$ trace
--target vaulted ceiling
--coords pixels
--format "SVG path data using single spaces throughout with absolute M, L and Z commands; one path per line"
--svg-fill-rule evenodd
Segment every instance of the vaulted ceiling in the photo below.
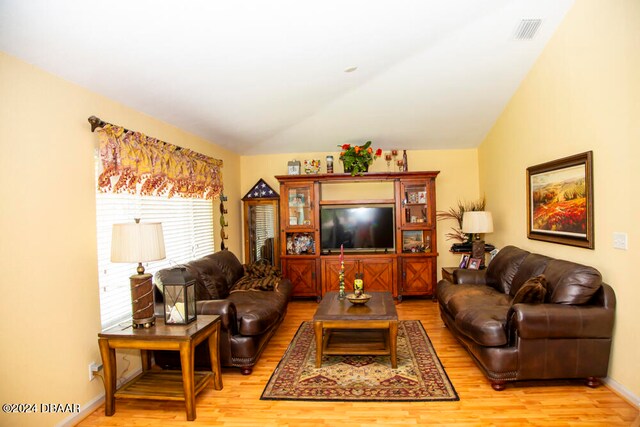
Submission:
M 63 78 L 241 154 L 331 151 L 339 144 L 372 141 L 380 148 L 433 149 L 478 147 L 560 23 L 574 0 L 269 0 L 109 0 L 0 0 L 0 49 Z M 532 38 L 516 36 L 523 19 L 541 21 Z

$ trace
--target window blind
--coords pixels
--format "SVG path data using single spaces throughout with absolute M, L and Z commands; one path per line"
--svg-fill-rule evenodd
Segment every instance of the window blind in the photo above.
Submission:
M 262 259 L 263 255 L 261 251 L 267 239 L 275 237 L 274 222 L 274 209 L 272 205 L 255 205 L 253 207 L 255 228 L 255 259 L 258 260 Z M 273 248 L 271 248 L 271 251 L 267 253 L 272 253 Z
M 213 200 L 191 198 L 156 196 L 144 196 L 125 193 L 104 193 L 96 191 L 98 258 L 101 319 L 102 327 L 106 328 L 131 318 L 131 298 L 129 277 L 136 273 L 136 264 L 118 263 L 110 263 L 112 225 L 116 223 L 134 222 L 134 218 L 141 218 L 141 222 L 161 222 L 165 241 L 166 259 L 144 264 L 147 273 L 154 274 L 160 269 L 181 264 L 214 252 L 213 207 Z

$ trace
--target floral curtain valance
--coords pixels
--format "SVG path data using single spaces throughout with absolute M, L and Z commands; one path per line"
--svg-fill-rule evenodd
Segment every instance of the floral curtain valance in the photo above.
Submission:
M 121 127 L 109 124 L 98 130 L 100 145 L 100 158 L 103 169 L 98 180 L 99 190 L 106 192 L 119 192 L 126 191 L 134 193 L 139 190 L 142 195 L 160 195 L 204 198 L 213 199 L 221 193 L 223 188 L 221 170 L 223 162 L 190 150 L 160 141 L 137 132 L 126 131 Z

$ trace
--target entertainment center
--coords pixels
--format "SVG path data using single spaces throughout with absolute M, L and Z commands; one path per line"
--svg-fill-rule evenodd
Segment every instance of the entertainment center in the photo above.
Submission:
M 400 301 L 403 296 L 433 296 L 436 282 L 437 242 L 435 192 L 435 180 L 439 171 L 421 171 L 417 172 L 378 172 L 355 176 L 340 174 L 276 175 L 280 185 L 280 258 L 284 275 L 293 282 L 295 297 L 313 297 L 320 299 L 326 292 L 338 290 L 338 276 L 340 269 L 340 247 L 344 248 L 345 282 L 348 290 L 352 285 L 357 272 L 363 274 L 365 289 L 371 291 L 387 291 Z M 351 190 L 358 192 L 358 186 L 368 183 L 386 183 L 392 186 L 388 195 L 383 191 L 367 197 L 325 198 L 322 193 L 328 186 L 347 184 Z

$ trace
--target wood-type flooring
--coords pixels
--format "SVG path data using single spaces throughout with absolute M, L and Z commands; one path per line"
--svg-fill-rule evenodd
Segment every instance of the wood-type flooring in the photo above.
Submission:
M 293 301 L 289 306 L 287 317 L 273 338 L 250 376 L 243 376 L 238 369 L 223 368 L 223 390 L 217 392 L 210 386 L 198 396 L 196 402 L 197 419 L 191 422 L 187 421 L 183 402 L 165 402 L 138 400 L 116 400 L 116 413 L 111 417 L 104 416 L 104 405 L 100 407 L 81 422 L 80 426 L 193 426 L 198 425 L 240 427 L 267 426 L 318 426 L 347 427 L 391 425 L 398 426 L 426 425 L 467 426 L 487 425 L 506 426 L 640 426 L 640 418 L 638 410 L 605 386 L 593 389 L 584 386 L 581 381 L 546 381 L 509 384 L 505 391 L 496 392 L 466 352 L 444 326 L 439 316 L 437 304 L 427 299 L 406 299 L 396 306 L 400 320 L 420 319 L 423 324 L 460 398 L 458 402 L 336 402 L 264 401 L 259 399 L 268 380 L 301 323 L 312 318 L 317 305 L 314 301 Z

